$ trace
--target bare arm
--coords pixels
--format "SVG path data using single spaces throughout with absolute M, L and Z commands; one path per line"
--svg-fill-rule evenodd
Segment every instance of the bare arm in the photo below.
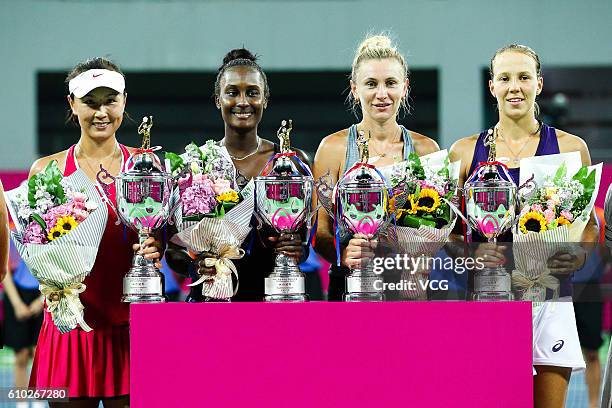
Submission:
M 440 150 L 439 146 L 436 141 L 424 135 L 411 131 L 412 138 L 413 138 L 415 153 L 419 156 L 423 156 Z
M 332 135 L 323 139 L 316 152 L 313 167 L 313 173 L 315 180 L 328 174 L 331 178 L 331 181 L 335 184 L 338 180 L 342 158 L 344 157 L 342 152 L 343 148 L 338 146 L 339 142 L 337 135 Z M 318 225 L 316 233 L 315 250 L 329 262 L 333 263 L 336 262 L 336 255 L 334 243 L 333 221 L 324 208 L 319 208 L 318 213 Z
M 561 153 L 580 151 L 582 163 L 585 166 L 589 166 L 592 164 L 590 154 L 587 146 L 583 139 L 579 137 L 562 131 L 558 131 L 559 135 L 559 145 Z M 591 213 L 589 221 L 586 226 L 582 236 L 582 242 L 595 243 L 599 242 L 599 230 L 595 215 L 595 209 Z

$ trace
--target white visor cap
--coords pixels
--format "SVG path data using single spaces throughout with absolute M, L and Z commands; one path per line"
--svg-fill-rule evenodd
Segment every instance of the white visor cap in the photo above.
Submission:
M 80 74 L 71 80 L 69 82 L 69 92 L 79 99 L 86 95 L 92 90 L 101 87 L 106 87 L 114 90 L 119 93 L 123 93 L 125 89 L 125 78 L 118 72 L 105 69 L 91 69 Z

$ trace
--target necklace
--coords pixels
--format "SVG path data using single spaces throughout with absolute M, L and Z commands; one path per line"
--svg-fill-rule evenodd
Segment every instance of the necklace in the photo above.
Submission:
M 502 137 L 500 140 L 505 144 L 509 151 L 513 159 L 509 160 L 508 158 L 500 158 L 500 161 L 505 161 L 501 159 L 507 159 L 507 160 L 511 166 L 516 165 L 520 163 L 520 156 L 523 151 L 529 143 L 531 139 L 531 137 L 536 135 L 539 133 L 541 126 L 538 121 L 538 125 L 535 131 L 528 136 L 518 152 L 519 153 L 515 153 L 514 151 L 506 141 L 500 128 L 497 125 L 495 128 L 496 135 L 495 139 Z
M 87 166 L 92 172 L 97 177 L 101 170 L 96 170 L 91 166 L 90 162 L 91 158 L 86 155 L 83 151 L 81 147 L 80 142 L 76 145 L 78 150 L 75 154 L 82 156 Z M 117 142 L 112 152 L 108 155 L 100 160 L 99 165 L 104 170 L 104 161 L 110 157 L 112 157 L 112 159 L 108 170 L 111 171 L 114 164 L 116 160 L 116 154 L 118 147 Z
M 380 152 L 375 148 L 373 144 L 369 143 L 369 146 L 377 156 L 373 156 L 370 161 L 376 161 L 380 159 L 384 158 L 387 156 L 388 152 Z M 391 145 L 395 143 L 399 142 L 402 133 L 402 129 L 400 125 L 399 129 L 399 133 L 398 131 L 397 137 L 392 140 Z M 401 155 L 397 154 L 392 157 L 394 161 L 398 161 L 400 156 Z
M 225 141 L 222 142 L 222 146 L 225 146 L 228 153 L 231 158 L 236 161 L 242 161 L 258 152 L 261 145 L 261 140 L 262 140 L 258 135 L 257 137 L 257 145 L 254 151 L 242 157 L 237 157 L 231 154 L 227 148 Z

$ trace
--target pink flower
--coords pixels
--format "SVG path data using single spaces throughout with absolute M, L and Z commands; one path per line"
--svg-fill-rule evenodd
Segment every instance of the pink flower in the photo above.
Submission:
M 193 184 L 197 183 L 201 183 L 205 180 L 209 180 L 202 174 L 193 174 L 192 172 L 192 182 Z
M 544 211 L 544 216 L 546 220 L 547 223 L 549 223 L 553 221 L 556 218 L 554 209 L 549 208 Z
M 541 204 L 533 204 L 531 208 L 532 211 L 535 211 L 541 213 L 544 211 Z
M 37 222 L 33 221 L 26 228 L 24 234 L 23 243 L 39 244 L 43 244 L 48 242 L 48 241 L 41 226 Z
M 222 178 L 218 178 L 214 181 L 213 188 L 213 189 L 216 195 L 219 195 L 223 193 L 227 192 L 231 190 L 231 185 L 230 181 Z
M 573 214 L 570 212 L 566 210 L 562 210 L 560 213 L 560 215 L 567 219 L 568 221 L 573 222 L 574 218 Z
M 183 205 L 183 214 L 187 216 L 190 215 L 211 213 L 210 212 L 215 208 L 217 204 L 215 197 L 215 193 L 213 189 L 213 185 L 211 181 L 205 178 L 203 178 L 200 182 L 196 183 L 189 187 L 182 193 L 181 198 Z
M 80 210 L 75 209 L 72 214 L 77 222 L 77 223 L 81 223 L 83 221 L 88 217 L 89 213 L 88 211 Z
M 83 202 L 87 201 L 87 197 L 84 193 L 78 192 L 74 192 L 72 195 L 72 200 L 76 202 Z

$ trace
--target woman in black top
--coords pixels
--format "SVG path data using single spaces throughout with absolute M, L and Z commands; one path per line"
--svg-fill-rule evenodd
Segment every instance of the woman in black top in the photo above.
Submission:
M 266 75 L 256 61 L 257 57 L 245 48 L 231 50 L 224 58 L 216 79 L 214 96 L 216 106 L 220 110 L 224 123 L 224 137 L 219 144 L 226 147 L 236 169 L 236 180 L 240 189 L 260 173 L 272 155 L 279 152 L 279 145 L 258 136 L 258 127 L 269 98 L 269 90 Z M 237 268 L 240 282 L 238 292 L 232 299 L 236 301 L 255 301 L 262 300 L 264 295 L 264 279 L 273 269 L 275 252 L 281 252 L 299 260 L 305 255 L 302 243 L 305 234 L 276 234 L 265 227 L 260 230 L 254 228 L 243 244 L 244 249 L 250 247 L 250 251 L 241 259 L 233 261 Z M 185 274 L 188 270 L 193 278 L 212 273 L 214 269 L 203 267 L 203 260 L 192 262 L 188 256 L 175 248 L 168 251 L 166 257 L 169 266 L 177 272 Z M 201 286 L 192 288 L 188 301 L 203 301 Z M 302 150 L 295 149 L 301 160 L 308 163 L 308 158 Z

